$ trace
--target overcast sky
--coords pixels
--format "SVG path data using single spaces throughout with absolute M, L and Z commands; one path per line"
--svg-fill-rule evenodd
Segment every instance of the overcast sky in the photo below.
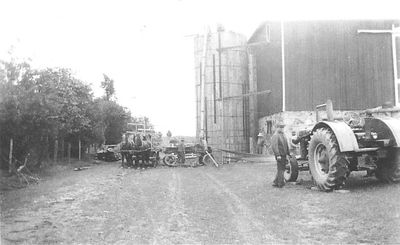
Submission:
M 213 30 L 218 22 L 228 30 L 237 31 L 249 37 L 258 25 L 263 21 L 271 19 L 277 20 L 316 19 L 365 19 L 391 18 L 400 19 L 399 1 L 249 1 L 215 1 L 208 0 L 190 1 L 186 0 L 100 1 L 67 0 L 63 1 L 0 1 L 0 58 L 7 59 L 7 51 L 14 45 L 14 57 L 32 59 L 32 65 L 36 68 L 57 66 L 71 68 L 79 78 L 90 84 L 98 96 L 102 93 L 99 87 L 103 72 L 114 79 L 117 97 L 120 104 L 129 108 L 134 116 L 148 116 L 155 125 L 157 130 L 165 135 L 168 129 L 175 135 L 195 135 L 195 103 L 193 41 L 192 34 L 202 34 L 205 25 L 210 25 Z

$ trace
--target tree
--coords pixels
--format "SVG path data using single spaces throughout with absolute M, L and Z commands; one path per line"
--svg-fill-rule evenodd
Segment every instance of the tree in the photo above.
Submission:
M 129 111 L 125 108 L 113 101 L 108 101 L 101 98 L 97 98 L 94 103 L 93 118 L 94 123 L 93 127 L 96 133 L 96 139 L 102 139 L 102 142 L 97 141 L 98 143 L 109 144 L 115 144 L 121 141 L 122 134 L 126 131 L 128 122 L 131 121 L 131 115 Z
M 90 105 L 93 103 L 93 96 L 90 87 L 74 77 L 69 69 L 58 68 L 39 70 L 33 70 L 26 64 L 18 64 L 2 62 L 0 73 L 1 98 L 0 103 L 0 128 L 5 129 L 1 131 L 0 138 L 2 146 L 6 143 L 8 138 L 13 138 L 15 142 L 15 155 L 16 159 L 21 161 L 29 151 L 36 158 L 39 165 L 46 154 L 48 157 L 49 141 L 56 141 L 60 138 L 63 141 L 65 137 L 70 138 L 86 134 L 90 135 L 91 118 L 89 116 Z M 54 149 L 58 150 L 56 144 Z
M 43 159 L 49 159 L 51 152 L 56 160 L 60 148 L 63 154 L 64 140 L 75 146 L 79 139 L 85 146 L 95 143 L 101 143 L 114 144 L 120 142 L 121 137 L 127 126 L 127 122 L 131 121 L 131 116 L 129 111 L 111 99 L 115 95 L 113 80 L 104 75 L 105 80 L 102 84 L 106 92 L 105 98 L 94 99 L 90 86 L 75 77 L 70 69 L 60 68 L 50 68 L 39 70 L 31 69 L 28 63 L 5 62 L 0 60 L 0 158 L 1 166 L 6 166 L 10 139 L 14 140 L 13 158 L 21 162 L 29 152 L 31 156 L 30 163 L 36 160 L 38 166 Z M 57 147 L 60 140 L 62 147 Z
M 115 95 L 114 80 L 109 78 L 106 74 L 103 74 L 104 78 L 104 81 L 101 82 L 101 86 L 105 91 L 105 97 L 107 101 L 111 100 Z
M 172 136 L 172 134 L 170 130 L 168 130 L 167 135 L 168 138 L 171 138 Z

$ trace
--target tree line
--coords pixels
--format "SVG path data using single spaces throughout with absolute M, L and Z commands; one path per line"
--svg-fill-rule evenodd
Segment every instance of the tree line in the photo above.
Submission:
M 75 158 L 91 145 L 110 144 L 120 143 L 122 134 L 126 129 L 127 123 L 133 120 L 130 111 L 117 103 L 115 98 L 114 81 L 105 75 L 101 85 L 105 92 L 104 96 L 96 98 L 89 84 L 75 77 L 70 69 L 60 68 L 33 69 L 28 62 L 0 61 L 0 145 L 1 163 L 0 167 L 5 168 L 9 167 L 10 148 L 12 148 L 13 163 L 21 164 L 29 153 L 30 164 L 39 168 L 44 161 L 56 161 L 60 158 L 64 158 L 69 153 Z

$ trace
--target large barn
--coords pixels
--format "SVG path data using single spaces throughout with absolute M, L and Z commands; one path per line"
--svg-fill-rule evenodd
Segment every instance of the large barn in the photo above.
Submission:
M 257 108 L 260 127 L 267 138 L 272 134 L 274 123 L 282 119 L 286 122 L 288 131 L 295 131 L 300 127 L 315 124 L 315 106 L 324 103 L 329 99 L 333 101 L 336 117 L 343 117 L 346 112 L 362 110 L 377 107 L 388 102 L 399 107 L 400 98 L 399 93 L 400 81 L 399 83 L 400 35 L 399 20 L 354 20 L 350 21 L 323 21 L 265 22 L 257 29 L 248 41 L 250 50 L 249 55 L 253 65 L 254 75 L 250 79 L 250 83 L 255 83 L 259 91 L 267 89 L 271 90 L 270 94 L 257 97 Z
M 289 133 L 315 123 L 315 106 L 324 103 L 329 99 L 333 101 L 336 117 L 342 117 L 350 111 L 357 111 L 381 106 L 385 103 L 400 107 L 400 66 L 400 20 L 327 20 L 325 21 L 312 21 L 266 22 L 260 25 L 249 39 L 246 45 L 248 75 L 246 79 L 231 78 L 245 85 L 244 93 L 270 90 L 270 93 L 266 93 L 249 97 L 247 101 L 243 98 L 241 106 L 243 107 L 241 121 L 245 122 L 240 130 L 244 133 L 238 133 L 249 146 L 241 149 L 249 150 L 254 148 L 257 136 L 261 132 L 268 141 L 272 133 L 277 120 L 284 120 L 287 125 L 286 129 Z M 238 50 L 238 46 L 223 46 L 222 50 Z M 392 115 L 399 116 L 399 112 L 394 108 Z M 231 121 L 236 125 L 234 116 Z M 227 78 L 226 83 L 232 82 Z

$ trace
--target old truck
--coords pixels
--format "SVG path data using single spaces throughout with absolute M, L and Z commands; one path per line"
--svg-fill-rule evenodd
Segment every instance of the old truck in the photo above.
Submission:
M 96 152 L 95 159 L 105 161 L 117 161 L 121 159 L 121 155 L 119 152 L 118 145 L 104 145 L 101 149 Z
M 301 136 L 303 141 L 300 145 L 300 152 L 304 152 L 298 159 L 292 158 L 285 174 L 286 181 L 296 181 L 299 169 L 309 169 L 313 179 L 318 188 L 324 191 L 330 191 L 339 188 L 343 186 L 351 171 L 367 170 L 370 174 L 374 173 L 377 178 L 385 182 L 400 182 L 400 119 L 389 117 L 374 117 L 371 112 L 367 110 L 359 114 L 352 112 L 347 118 L 340 120 L 333 119 L 333 109 L 332 102 L 328 100 L 326 104 L 317 106 L 316 111 L 317 122 L 310 131 Z M 320 120 L 319 115 L 319 110 L 325 106 L 327 118 L 324 120 Z

